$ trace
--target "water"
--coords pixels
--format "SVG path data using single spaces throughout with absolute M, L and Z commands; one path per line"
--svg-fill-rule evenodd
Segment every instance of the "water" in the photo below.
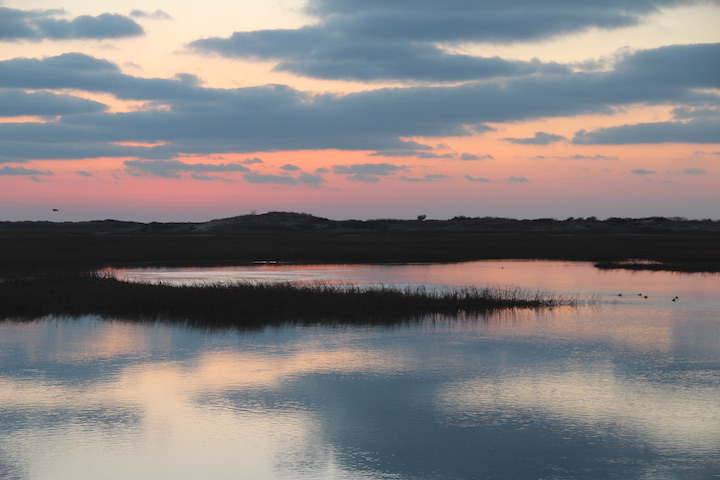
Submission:
M 159 478 L 270 479 L 644 478 L 649 479 L 712 479 L 720 475 L 720 311 L 717 307 L 718 276 L 657 273 L 597 272 L 596 284 L 583 265 L 523 261 L 503 268 L 472 268 L 507 276 L 526 288 L 581 293 L 600 287 L 601 299 L 592 305 L 544 312 L 520 311 L 465 318 L 434 318 L 394 327 L 276 327 L 254 332 L 196 330 L 161 323 L 143 324 L 90 317 L 67 319 L 48 317 L 29 323 L 0 323 L 0 478 L 30 480 Z M 450 285 L 476 274 L 453 270 L 440 280 L 440 266 L 417 266 L 428 283 Z M 398 265 L 392 272 L 404 284 L 420 283 Z M 332 268 L 304 268 L 331 276 Z M 385 277 L 368 282 L 393 283 Z M 553 268 L 567 273 L 556 279 Z M 492 284 L 508 284 L 493 276 Z
M 540 291 L 592 300 L 596 303 L 633 304 L 672 307 L 671 303 L 687 308 L 720 309 L 720 274 L 614 270 L 600 270 L 588 262 L 531 261 L 523 260 L 491 260 L 449 264 L 344 265 L 299 265 L 265 264 L 235 267 L 115 269 L 107 271 L 122 279 L 147 283 L 194 284 L 245 282 L 350 283 L 364 285 L 394 285 L 400 287 L 422 285 L 437 288 L 473 286 L 482 287 L 518 287 L 532 292 Z M 677 296 L 677 302 L 671 301 Z

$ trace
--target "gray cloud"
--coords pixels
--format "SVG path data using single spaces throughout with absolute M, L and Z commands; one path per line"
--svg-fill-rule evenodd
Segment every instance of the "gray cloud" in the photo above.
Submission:
M 232 183 L 234 180 L 218 176 L 214 176 L 202 174 L 191 173 L 190 176 L 193 179 L 201 181 L 218 181 Z
M 447 53 L 436 46 L 437 42 L 454 43 L 479 42 L 508 43 L 546 38 L 581 31 L 591 27 L 610 29 L 637 24 L 659 8 L 688 3 L 678 0 L 647 0 L 630 4 L 610 0 L 590 3 L 580 3 L 569 0 L 554 0 L 540 4 L 524 0 L 508 2 L 454 0 L 435 2 L 402 0 L 390 2 L 374 1 L 363 2 L 333 1 L 311 1 L 306 11 L 317 18 L 316 24 L 292 30 L 265 30 L 235 33 L 227 38 L 214 37 L 194 41 L 189 46 L 197 51 L 249 59 L 277 61 L 276 69 L 319 78 L 369 80 L 461 81 L 542 73 L 553 74 L 568 73 L 568 67 L 536 61 L 525 62 Z
M 459 158 L 463 161 L 471 161 L 489 159 L 494 159 L 493 155 L 487 154 L 479 155 L 467 153 L 462 153 Z
M 378 164 L 363 164 L 341 165 L 336 165 L 332 167 L 334 173 L 339 174 L 362 175 L 391 175 L 401 171 L 408 171 L 407 167 L 403 165 L 395 165 L 384 163 L 380 163 Z
M 316 186 L 322 183 L 324 183 L 327 181 L 323 177 L 319 175 L 306 173 L 302 173 L 296 178 L 300 182 L 309 185 Z
M 368 156 L 377 157 L 415 157 L 421 159 L 443 159 L 454 158 L 454 155 L 450 153 L 446 154 L 439 154 L 434 152 L 431 146 L 412 141 L 404 141 L 401 148 L 390 149 L 372 153 Z
M 294 177 L 278 175 L 268 174 L 261 174 L 253 172 L 250 172 L 243 175 L 243 178 L 250 183 L 259 184 L 275 184 L 294 185 L 298 183 L 298 180 Z
M 682 143 L 720 143 L 720 118 L 706 118 L 702 117 L 685 122 L 675 121 L 636 124 L 605 128 L 587 132 L 583 130 L 578 131 L 572 140 L 573 144 L 617 145 L 622 144 L 665 143 L 677 142 Z
M 693 119 L 701 117 L 712 118 L 716 118 L 720 117 L 720 107 L 678 107 L 673 109 L 671 113 L 674 119 L 681 120 Z
M 467 174 L 465 175 L 465 179 L 466 179 L 473 182 L 479 182 L 484 183 L 491 182 L 491 180 L 483 177 L 474 177 Z
M 370 154 L 369 156 L 396 157 L 415 157 L 419 159 L 450 159 L 454 158 L 454 154 L 438 154 L 430 151 L 420 150 L 407 150 L 402 149 L 398 150 L 387 150 Z
M 533 137 L 527 138 L 504 138 L 503 140 L 507 141 L 514 144 L 531 145 L 546 145 L 560 141 L 567 140 L 566 137 L 554 134 L 543 132 L 536 132 Z
M 139 9 L 135 9 L 130 12 L 130 16 L 136 18 L 145 18 L 163 20 L 171 20 L 172 16 L 162 10 L 158 9 L 153 12 L 147 12 Z
M 420 178 L 416 177 L 412 177 L 402 176 L 398 177 L 398 180 L 410 182 L 430 182 L 443 180 L 451 177 L 441 174 L 428 174 Z
M 631 172 L 632 174 L 641 175 L 655 175 L 656 171 L 641 168 L 639 169 L 632 169 Z
M 0 169 L 0 175 L 17 176 L 49 176 L 54 174 L 50 171 L 42 171 L 34 169 L 29 169 L 22 167 L 18 167 L 6 166 L 1 168 Z
M 199 174 L 197 173 L 220 172 L 251 172 L 248 168 L 237 163 L 224 164 L 214 165 L 216 164 L 192 163 L 187 163 L 177 160 L 132 160 L 123 162 L 128 171 L 132 174 L 142 176 L 156 176 L 166 178 L 181 178 L 180 174 L 185 172 Z
M 656 9 L 689 2 L 672 0 L 666 1 L 645 0 L 631 3 L 608 0 L 580 4 L 571 0 L 549 0 L 540 5 L 531 0 L 519 0 L 500 2 L 489 0 L 448 0 L 440 3 L 429 1 L 399 0 L 391 2 L 380 0 L 367 0 L 359 3 L 349 0 L 311 0 L 306 8 L 307 13 L 355 32 L 382 38 L 440 42 L 473 41 L 510 42 L 551 37 L 560 34 L 579 31 L 590 27 L 607 28 L 617 28 L 637 24 L 645 16 L 655 13 Z
M 250 158 L 242 161 L 238 163 L 240 163 L 246 165 L 259 164 L 263 164 L 264 162 L 262 159 L 255 157 L 254 158 Z
M 522 183 L 529 182 L 529 180 L 524 176 L 517 176 L 519 177 L 513 176 L 511 176 L 506 179 L 509 182 Z
M 54 94 L 49 92 L 37 92 L 29 93 L 19 89 L 0 89 L 0 117 L 31 116 L 52 116 L 99 112 L 105 110 L 106 106 L 98 102 L 92 101 L 69 95 Z
M 281 170 L 290 171 L 299 171 L 301 168 L 295 165 L 290 164 L 286 164 L 282 166 L 281 165 Z
M 681 173 L 692 175 L 702 175 L 707 173 L 706 170 L 698 168 L 684 168 Z
M 210 100 L 219 96 L 216 90 L 198 88 L 196 77 L 180 74 L 174 79 L 146 79 L 123 74 L 118 66 L 111 62 L 79 53 L 66 53 L 61 55 L 41 59 L 25 58 L 18 58 L 0 61 L 0 87 L 27 89 L 72 89 L 93 92 L 107 92 L 121 99 L 146 100 L 160 101 L 164 100 L 181 99 L 185 101 L 198 100 Z
M 569 73 L 568 67 L 555 63 L 508 61 L 497 57 L 491 58 L 446 53 L 437 47 L 429 44 L 409 43 L 389 43 L 372 38 L 362 39 L 348 38 L 345 34 L 337 36 L 321 27 L 307 27 L 294 31 L 282 30 L 250 32 L 237 32 L 228 38 L 210 38 L 193 41 L 189 46 L 197 52 L 216 53 L 224 56 L 262 60 L 278 60 L 275 70 L 316 78 L 372 81 L 377 80 L 407 80 L 436 82 L 461 81 L 542 73 Z
M 105 13 L 95 16 L 84 15 L 76 17 L 71 20 L 59 19 L 55 17 L 65 14 L 64 10 L 21 10 L 4 7 L 0 7 L 0 41 L 15 41 L 26 40 L 37 41 L 46 39 L 51 40 L 84 39 L 111 39 L 136 36 L 144 34 L 142 27 L 133 20 L 122 15 Z
M 89 177 L 94 177 L 94 175 L 93 174 L 89 172 L 84 170 L 82 170 L 73 172 L 75 174 L 80 176 Z
M 110 114 L 98 105 L 81 104 L 92 112 L 63 115 L 51 123 L 0 123 L 0 161 L 21 161 L 35 159 L 89 158 L 102 156 L 171 159 L 183 154 L 212 154 L 311 149 L 367 150 L 392 154 L 411 151 L 435 155 L 427 146 L 403 139 L 417 137 L 465 136 L 488 130 L 486 123 L 500 123 L 551 117 L 612 112 L 614 107 L 637 103 L 671 105 L 693 102 L 720 103 L 709 86 L 720 88 L 720 68 L 714 60 L 720 57 L 720 44 L 665 47 L 624 55 L 611 71 L 523 77 L 497 82 L 482 82 L 448 86 L 386 88 L 343 95 L 311 95 L 280 85 L 232 89 L 203 88 L 194 76 L 181 76 L 173 79 L 141 78 L 123 74 L 114 63 L 80 54 L 68 54 L 42 59 L 17 58 L 0 62 L 0 89 L 68 89 L 108 93 L 122 99 L 147 100 L 148 109 Z M 653 141 L 717 142 L 718 121 L 702 116 L 688 121 L 618 127 L 575 134 L 574 143 L 639 143 Z M 158 144 L 152 147 L 127 145 L 130 143 Z
M 129 146 L 78 138 L 73 136 L 71 129 L 55 129 L 48 138 L 40 137 L 34 141 L 30 138 L 24 138 L 12 139 L 13 132 L 31 133 L 32 129 L 28 129 L 25 125 L 7 123 L 0 125 L 0 137 L 5 132 L 9 136 L 0 140 L 0 163 L 15 162 L 25 162 L 36 159 L 84 159 L 102 157 L 132 157 L 141 156 L 145 158 L 167 159 L 178 155 L 175 151 L 170 155 L 167 150 L 159 150 L 163 147 Z
M 357 182 L 376 183 L 380 181 L 380 178 L 374 175 L 366 174 L 355 174 L 347 177 L 348 180 Z

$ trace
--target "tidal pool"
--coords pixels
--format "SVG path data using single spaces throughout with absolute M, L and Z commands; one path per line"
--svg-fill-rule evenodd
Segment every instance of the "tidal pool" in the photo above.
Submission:
M 541 311 L 508 311 L 474 317 L 429 317 L 391 327 L 307 326 L 269 327 L 258 331 L 206 330 L 159 322 L 141 323 L 95 317 L 65 318 L 47 317 L 28 322 L 0 322 L 0 478 L 18 480 L 163 478 L 184 479 L 377 479 L 580 478 L 712 479 L 720 475 L 720 311 L 717 307 L 717 276 L 612 272 L 600 301 L 580 307 Z M 517 282 L 490 281 L 563 292 L 584 292 L 586 286 L 539 273 L 516 274 Z M 648 299 L 631 295 L 641 281 Z M 579 266 L 552 264 L 571 271 Z M 523 280 L 536 274 L 539 283 Z M 570 288 L 551 287 L 565 281 Z

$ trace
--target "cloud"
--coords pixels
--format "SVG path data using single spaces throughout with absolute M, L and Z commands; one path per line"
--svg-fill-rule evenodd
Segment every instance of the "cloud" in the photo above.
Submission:
M 80 171 L 71 172 L 73 173 L 80 176 L 89 177 L 94 177 L 94 175 L 93 174 L 89 172 L 84 170 L 80 170 Z
M 554 134 L 550 134 L 545 132 L 536 132 L 533 137 L 529 138 L 504 138 L 503 140 L 507 141 L 514 144 L 531 145 L 546 145 L 557 142 L 562 141 L 568 139 L 566 137 Z
M 295 165 L 290 164 L 286 164 L 279 168 L 281 168 L 281 170 L 290 171 L 297 171 L 301 170 L 301 168 Z
M 362 175 L 378 175 L 382 176 L 387 175 L 391 175 L 401 171 L 408 171 L 407 167 L 403 165 L 395 165 L 384 163 L 377 164 L 363 164 L 341 165 L 336 165 L 332 167 L 334 173 L 339 174 Z
M 588 4 L 579 4 L 570 0 L 556 0 L 539 5 L 532 2 L 496 2 L 492 0 L 448 0 L 442 3 L 407 0 L 388 2 L 381 0 L 367 0 L 359 3 L 349 0 L 311 0 L 305 9 L 306 13 L 355 31 L 395 40 L 446 42 L 455 41 L 472 41 L 511 42 L 553 37 L 559 34 L 580 31 L 592 27 L 612 29 L 636 24 L 659 8 L 684 3 L 679 1 L 647 1 L 628 4 L 621 2 L 596 2 Z
M 147 12 L 139 9 L 135 9 L 131 11 L 130 16 L 136 18 L 144 18 L 164 20 L 172 20 L 172 16 L 162 10 L 158 9 L 153 12 Z
M 642 144 L 651 143 L 720 143 L 720 118 L 704 118 L 700 117 L 686 122 L 675 121 L 635 124 L 604 128 L 588 132 L 584 130 L 578 131 L 572 140 L 572 144 L 587 145 L 599 145 Z
M 684 168 L 681 172 L 681 173 L 691 175 L 702 175 L 707 173 L 706 170 L 698 168 Z
M 233 182 L 233 180 L 226 178 L 218 176 L 205 175 L 203 174 L 191 173 L 190 176 L 192 179 L 202 181 L 216 181 L 229 182 Z
M 493 155 L 487 154 L 479 155 L 467 153 L 462 153 L 459 158 L 460 160 L 465 161 L 471 161 L 489 159 L 494 159 Z
M 631 172 L 632 174 L 641 175 L 655 175 L 657 171 L 642 169 L 644 168 L 639 168 L 641 169 L 632 169 Z
M 720 108 L 716 107 L 676 107 L 671 112 L 674 119 L 681 120 L 693 119 L 703 117 L 716 118 L 720 117 Z
M 297 178 L 298 182 L 303 183 L 309 185 L 316 186 L 322 183 L 324 183 L 327 181 L 323 177 L 319 175 L 306 173 L 301 173 Z
M 124 162 L 125 167 L 131 174 L 139 176 L 156 176 L 166 178 L 181 178 L 180 173 L 187 173 L 230 172 L 251 172 L 248 168 L 237 163 L 223 164 L 216 165 L 212 164 L 196 163 L 197 164 L 187 163 L 177 160 L 133 160 Z
M 268 174 L 261 174 L 253 172 L 250 172 L 243 175 L 243 178 L 250 183 L 259 184 L 275 184 L 294 185 L 298 183 L 298 180 L 294 177 L 278 175 Z
M 483 177 L 474 177 L 467 174 L 466 173 L 465 178 L 468 180 L 474 182 L 479 182 L 484 183 L 491 182 L 491 180 Z
M 529 181 L 525 176 L 521 176 L 517 177 L 515 176 L 511 176 L 509 177 L 505 180 L 509 182 L 522 183 L 529 182 Z
M 54 174 L 50 171 L 42 171 L 34 169 L 29 169 L 22 167 L 18 167 L 6 166 L 1 168 L 0 169 L 0 175 L 17 176 L 49 176 Z
M 538 3 L 453 0 L 442 2 L 418 2 L 407 0 L 384 2 L 378 0 L 359 2 L 321 0 L 310 2 L 306 10 L 316 21 L 302 28 L 236 32 L 225 38 L 216 37 L 197 40 L 188 45 L 196 51 L 246 59 L 276 62 L 276 69 L 310 77 L 355 80 L 462 81 L 533 74 L 550 74 L 569 73 L 567 67 L 553 63 L 510 61 L 494 57 L 480 57 L 449 53 L 439 48 L 438 43 L 460 44 L 481 42 L 506 43 L 543 39 L 585 30 L 589 28 L 613 29 L 637 24 L 660 8 L 686 3 L 678 0 L 661 0 L 637 2 L 606 2 L 580 3 L 566 0 Z
M 41 59 L 29 58 L 17 58 L 0 61 L 0 87 L 27 89 L 68 89 L 109 93 L 121 99 L 159 101 L 177 99 L 188 101 L 195 99 L 211 100 L 218 96 L 214 90 L 201 88 L 190 82 L 181 74 L 174 79 L 149 79 L 123 74 L 117 65 L 109 61 L 78 53 L 67 53 Z
M 366 174 L 355 174 L 347 177 L 347 179 L 351 181 L 358 182 L 376 183 L 380 181 L 380 178 L 374 175 Z
M 278 62 L 274 69 L 313 78 L 371 81 L 388 80 L 408 80 L 432 82 L 449 82 L 544 73 L 569 73 L 568 67 L 555 63 L 543 63 L 539 61 L 510 61 L 495 57 L 491 58 L 447 53 L 434 45 L 415 42 L 387 42 L 374 38 L 352 39 L 345 33 L 335 37 L 323 27 L 305 27 L 294 31 L 282 30 L 250 32 L 235 32 L 230 38 L 210 38 L 197 40 L 188 44 L 195 52 L 220 54 L 224 56 L 258 60 L 274 60 Z
M 84 15 L 76 17 L 71 20 L 59 19 L 55 17 L 65 14 L 64 10 L 21 10 L 4 7 L 0 7 L 0 41 L 15 41 L 28 40 L 32 41 L 49 40 L 92 39 L 112 39 L 137 36 L 145 34 L 143 28 L 133 20 L 122 15 L 105 13 L 95 16 Z
M 388 149 L 368 154 L 372 157 L 413 157 L 421 159 L 445 159 L 454 158 L 454 154 L 450 153 L 443 154 L 435 153 L 433 147 L 413 141 L 409 141 L 403 140 L 401 148 Z M 450 148 L 446 146 L 440 146 L 436 148 Z
M 13 132 L 28 133 L 27 125 L 7 123 L 0 125 L 0 137 L 5 132 L 8 136 L 0 141 L 0 163 L 17 162 L 25 162 L 36 159 L 60 160 L 67 159 L 84 159 L 102 157 L 136 157 L 164 159 L 172 158 L 177 153 L 170 153 L 166 150 L 159 150 L 163 147 L 154 147 L 123 145 L 119 145 L 112 142 L 103 142 L 91 140 L 80 141 L 72 136 L 72 132 L 62 129 L 57 129 L 46 137 L 40 137 L 35 140 L 18 136 L 17 140 L 12 140 Z
M 107 108 L 104 104 L 70 95 L 63 95 L 46 92 L 35 92 L 29 93 L 19 89 L 0 89 L 0 117 L 31 116 L 53 116 L 100 112 Z
M 242 161 L 238 163 L 240 163 L 246 165 L 259 164 L 263 164 L 264 162 L 262 159 L 255 157 L 254 158 L 250 158 Z
M 431 151 L 406 149 L 397 149 L 395 150 L 388 150 L 372 153 L 368 156 L 397 157 L 415 157 L 419 159 L 450 159 L 454 158 L 454 154 L 438 154 Z
M 419 178 L 415 177 L 411 177 L 403 176 L 398 177 L 398 180 L 410 182 L 430 182 L 443 180 L 451 177 L 441 174 L 429 174 Z
M 112 62 L 76 53 L 40 59 L 18 58 L 0 61 L 0 88 L 35 90 L 64 89 L 108 93 L 122 99 L 147 101 L 147 109 L 116 113 L 101 111 L 61 116 L 54 121 L 0 124 L 0 154 L 4 161 L 63 158 L 88 158 L 104 156 L 173 159 L 180 155 L 323 149 L 386 151 L 428 150 L 408 142 L 407 138 L 466 136 L 490 129 L 486 124 L 585 114 L 612 113 L 614 108 L 634 104 L 680 105 L 689 102 L 720 102 L 710 85 L 720 86 L 720 68 L 715 60 L 720 56 L 720 44 L 665 47 L 624 54 L 609 71 L 511 78 L 501 82 L 487 81 L 455 85 L 382 88 L 343 95 L 327 94 L 313 95 L 280 85 L 229 89 L 206 88 L 187 78 L 141 78 L 125 74 Z M 714 119 L 702 117 L 684 122 L 668 122 L 666 134 L 652 137 L 664 141 L 710 141 L 717 138 L 718 125 Z M 619 132 L 610 129 L 576 133 L 573 143 L 600 143 L 650 141 L 647 134 L 639 138 L 638 126 L 628 127 Z M 647 130 L 657 131 L 658 124 L 648 124 Z M 157 145 L 132 147 L 132 143 Z

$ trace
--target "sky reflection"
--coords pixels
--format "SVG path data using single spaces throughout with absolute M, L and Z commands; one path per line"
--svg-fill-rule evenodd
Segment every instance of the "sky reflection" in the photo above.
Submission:
M 720 310 L 717 293 L 720 289 L 720 274 L 694 274 L 666 272 L 596 269 L 591 262 L 572 262 L 529 260 L 485 260 L 472 262 L 444 264 L 353 265 L 304 265 L 262 264 L 250 266 L 167 268 L 109 269 L 111 273 L 122 279 L 141 282 L 162 282 L 172 284 L 247 282 L 271 283 L 276 282 L 378 284 L 404 286 L 425 285 L 431 287 L 518 287 L 532 292 L 545 291 L 561 295 L 577 295 L 584 299 L 591 298 L 597 302 L 633 305 L 672 307 L 682 304 L 682 308 L 699 304 L 706 308 L 711 305 Z M 672 298 L 681 297 L 673 306 Z
M 712 311 L 688 310 L 684 316 L 648 309 L 623 317 L 620 306 L 549 312 L 515 312 L 475 319 L 435 319 L 388 328 L 273 327 L 260 332 L 206 332 L 164 325 L 111 322 L 90 318 L 0 324 L 0 466 L 10 479 L 235 478 L 240 471 L 249 478 L 497 478 L 538 476 L 604 478 L 627 477 L 705 478 L 720 471 L 720 352 L 720 325 Z

